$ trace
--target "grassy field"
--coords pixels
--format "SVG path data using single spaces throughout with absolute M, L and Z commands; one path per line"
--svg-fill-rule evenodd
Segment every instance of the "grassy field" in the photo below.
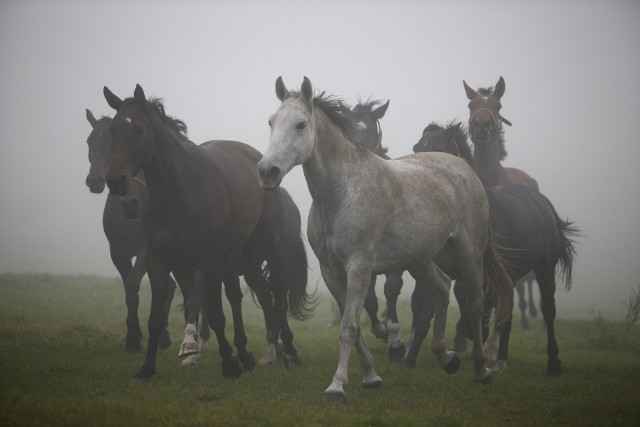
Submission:
M 183 298 L 177 293 L 170 321 L 170 329 L 174 343 L 170 349 L 159 353 L 157 374 L 148 382 L 134 383 L 129 379 L 142 362 L 143 354 L 124 353 L 124 297 L 120 280 L 83 276 L 16 275 L 0 274 L 0 426 L 106 425 L 131 426 L 161 425 L 182 426 L 210 425 L 215 426 L 266 425 L 288 426 L 397 425 L 471 426 L 482 425 L 536 426 L 557 425 L 638 425 L 640 421 L 640 330 L 634 328 L 631 347 L 608 349 L 594 321 L 558 320 L 557 333 L 565 374 L 556 378 L 546 376 L 546 338 L 540 318 L 534 320 L 530 330 L 524 331 L 514 324 L 508 372 L 496 376 L 491 386 L 473 384 L 469 354 L 465 354 L 460 372 L 450 376 L 436 366 L 435 358 L 425 345 L 417 369 L 407 370 L 386 360 L 386 345 L 374 339 L 363 319 L 366 337 L 375 357 L 377 371 L 386 382 L 381 390 L 362 390 L 359 364 L 353 350 L 346 404 L 329 404 L 323 400 L 323 392 L 330 382 L 337 363 L 338 339 L 330 297 L 322 295 L 315 316 L 306 322 L 292 322 L 296 344 L 304 360 L 301 369 L 287 372 L 282 364 L 257 368 L 236 380 L 223 380 L 215 341 L 210 343 L 197 366 L 180 367 L 177 352 L 184 327 L 178 306 Z M 266 348 L 262 315 L 247 294 L 244 301 L 245 321 L 251 350 L 259 358 Z M 140 311 L 145 336 L 150 295 L 149 286 L 143 282 Z M 402 302 L 402 336 L 407 338 L 409 326 L 407 300 Z M 451 338 L 457 314 L 452 304 L 447 335 Z M 228 314 L 228 338 L 233 338 Z

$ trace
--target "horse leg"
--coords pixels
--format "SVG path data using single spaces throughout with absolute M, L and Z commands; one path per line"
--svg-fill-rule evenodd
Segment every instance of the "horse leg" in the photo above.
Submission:
M 459 353 L 466 352 L 467 340 L 470 336 L 471 329 L 469 324 L 470 320 L 468 315 L 466 285 L 463 280 L 456 280 L 453 289 L 455 298 L 458 303 L 460 312 L 460 318 L 456 325 L 456 333 L 452 345 L 452 350 Z
M 483 259 L 487 244 L 486 236 L 481 245 L 481 234 L 476 234 L 475 239 L 467 232 L 460 230 L 454 240 L 454 246 L 459 265 L 466 285 L 468 313 L 470 318 L 474 344 L 471 354 L 474 364 L 474 377 L 476 382 L 487 384 L 492 382 L 491 372 L 486 366 L 486 357 L 483 332 L 488 332 L 488 322 L 483 322 L 483 313 L 491 313 L 485 307 L 483 288 Z
M 361 264 L 353 265 L 347 273 L 347 278 L 341 274 L 337 275 L 326 265 L 321 262 L 321 268 L 323 277 L 339 306 L 342 316 L 339 339 L 340 343 L 340 354 L 337 368 L 331 384 L 324 392 L 325 399 L 331 401 L 343 401 L 345 397 L 343 386 L 348 382 L 348 362 L 351 348 L 355 343 L 364 373 L 363 387 L 368 388 L 378 388 L 382 386 L 382 379 L 376 374 L 373 364 L 373 358 L 360 331 L 358 322 L 364 303 L 371 274 L 371 267 Z M 347 285 L 345 289 L 345 280 Z
M 526 283 L 528 291 L 529 311 L 529 315 L 532 317 L 537 317 L 538 313 L 535 302 L 533 292 L 533 286 L 535 279 L 536 281 L 535 275 L 532 270 L 528 275 Z
M 496 326 L 494 330 L 494 334 L 498 333 L 499 339 L 499 343 L 497 351 L 497 361 L 495 365 L 492 369 L 493 372 L 505 372 L 507 369 L 507 362 L 509 345 L 509 341 L 512 325 L 512 321 L 511 319 L 501 326 Z
M 412 331 L 412 335 L 409 341 L 408 348 L 404 361 L 405 367 L 410 368 L 414 368 L 417 363 L 417 358 L 422 344 L 428 333 L 435 309 L 433 299 L 430 293 L 428 286 L 424 284 L 417 284 L 411 298 L 411 302 L 413 318 Z
M 561 361 L 558 357 L 559 351 L 555 336 L 554 324 L 556 315 L 555 296 L 555 290 L 556 286 L 555 279 L 555 268 L 548 263 L 542 262 L 535 270 L 541 296 L 541 309 L 547 330 L 547 338 L 548 342 L 547 347 L 548 360 L 547 371 L 548 375 L 560 375 L 562 371 Z
M 521 327 L 525 330 L 529 328 L 528 320 L 526 310 L 527 312 L 527 301 L 525 295 L 527 283 L 525 277 L 516 282 L 515 289 L 517 293 L 518 297 L 518 306 L 520 310 L 521 316 Z M 531 303 L 531 300 L 528 301 Z
M 161 350 L 165 350 L 169 348 L 172 342 L 168 328 L 168 321 L 170 309 L 172 304 L 176 288 L 176 284 L 172 277 L 169 274 L 168 281 L 166 297 L 164 303 L 164 309 L 163 313 L 165 317 L 165 327 L 160 336 L 158 345 Z
M 406 347 L 404 342 L 399 335 L 399 329 L 400 327 L 397 314 L 397 301 L 403 285 L 402 276 L 402 272 L 397 272 L 386 275 L 387 279 L 384 288 L 384 292 L 387 303 L 387 314 L 386 327 L 388 334 L 389 349 L 388 354 L 390 360 L 396 362 L 402 360 L 406 353 Z
M 166 323 L 167 319 L 164 312 L 166 297 L 168 292 L 170 271 L 167 265 L 161 260 L 152 257 L 148 251 L 145 259 L 151 287 L 151 310 L 148 322 L 148 340 L 146 356 L 142 366 L 133 376 L 133 380 L 141 380 L 148 379 L 155 374 L 159 338 L 163 330 L 166 329 Z
M 231 306 L 234 329 L 234 344 L 237 350 L 238 357 L 243 366 L 245 371 L 250 371 L 255 367 L 256 363 L 253 354 L 247 351 L 247 338 L 245 333 L 242 312 L 242 301 L 243 297 L 238 277 L 236 272 L 233 267 L 233 263 L 229 257 L 224 264 L 223 271 L 223 279 L 225 287 L 225 294 Z
M 127 308 L 127 313 L 126 322 L 127 332 L 125 340 L 125 351 L 138 352 L 141 348 L 141 342 L 142 332 L 140 327 L 138 314 L 140 281 L 146 272 L 144 257 L 136 257 L 135 269 L 131 264 L 131 258 L 123 254 L 119 253 L 118 248 L 110 247 L 110 253 L 112 261 L 119 273 L 122 279 L 125 292 L 125 301 Z
M 225 378 L 239 378 L 243 370 L 243 367 L 238 358 L 233 355 L 233 348 L 226 338 L 225 331 L 226 321 L 223 310 L 221 293 L 222 291 L 222 278 L 220 272 L 220 268 L 213 268 L 210 272 L 210 276 L 206 277 L 207 285 L 207 292 L 209 305 L 209 323 L 215 334 L 218 342 L 219 350 L 219 354 L 222 359 L 222 373 Z
M 184 337 L 180 347 L 178 357 L 184 358 L 181 365 L 188 365 L 197 363 L 200 357 L 199 348 L 197 341 L 197 324 L 198 314 L 202 303 L 206 297 L 205 295 L 206 291 L 204 281 L 200 273 L 191 268 L 174 268 L 173 273 L 182 291 L 184 302 L 184 314 L 186 325 Z M 199 275 L 199 280 L 197 285 L 195 275 Z
M 458 369 L 460 364 L 460 360 L 455 352 L 446 349 L 444 332 L 445 333 L 446 320 L 451 282 L 450 278 L 445 274 L 434 264 L 431 260 L 413 267 L 409 270 L 411 274 L 416 280 L 416 285 L 424 286 L 428 288 L 423 294 L 426 298 L 431 293 L 433 297 L 434 309 L 434 321 L 433 334 L 431 348 L 437 359 L 441 367 L 448 373 L 455 373 Z
M 379 309 L 377 295 L 376 297 L 375 288 L 377 277 L 378 275 L 372 274 L 366 299 L 365 298 L 364 308 L 371 321 L 371 329 L 374 336 L 386 342 L 388 334 L 385 328 L 380 321 L 377 314 Z

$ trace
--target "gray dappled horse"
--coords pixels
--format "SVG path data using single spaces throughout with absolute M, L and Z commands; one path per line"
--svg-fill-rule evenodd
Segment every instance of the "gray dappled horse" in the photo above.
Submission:
M 320 263 L 323 279 L 337 302 L 342 315 L 340 330 L 340 358 L 332 383 L 325 391 L 325 399 L 341 401 L 345 398 L 343 386 L 348 382 L 347 368 L 351 347 L 355 345 L 364 372 L 363 387 L 379 388 L 383 381 L 375 372 L 373 360 L 358 323 L 372 275 L 406 270 L 431 289 L 435 302 L 435 315 L 432 348 L 441 366 L 451 374 L 459 368 L 460 360 L 455 353 L 446 349 L 444 332 L 451 280 L 433 263 L 432 258 L 450 237 L 453 241 L 457 257 L 469 287 L 468 297 L 474 337 L 473 357 L 475 381 L 484 383 L 491 382 L 491 371 L 486 368 L 482 339 L 483 285 L 491 286 L 496 297 L 499 323 L 509 319 L 513 301 L 512 283 L 498 260 L 489 236 L 488 204 L 482 185 L 473 171 L 463 160 L 443 153 L 415 154 L 389 161 L 354 143 L 357 133 L 355 122 L 342 112 L 340 102 L 323 94 L 314 97 L 311 82 L 305 76 L 300 92 L 289 92 L 280 77 L 276 82 L 276 94 L 282 104 L 270 118 L 271 134 L 268 148 L 258 167 L 261 184 L 266 189 L 276 189 L 286 174 L 296 165 L 302 165 L 312 200 L 308 224 L 308 239 Z
M 375 290 L 377 275 L 372 274 L 369 290 L 363 307 L 370 319 L 374 336 L 389 343 L 388 353 L 390 361 L 399 361 L 405 356 L 406 348 L 404 341 L 400 337 L 400 329 L 397 311 L 397 301 L 403 285 L 402 272 L 385 273 L 384 293 L 386 302 L 382 322 L 378 317 L 378 302 Z M 345 104 L 343 105 L 345 113 L 351 115 L 359 132 L 358 138 L 361 145 L 373 152 L 382 158 L 388 160 L 387 149 L 382 146 L 382 130 L 379 122 L 386 112 L 390 102 L 389 99 L 386 103 L 376 100 L 369 100 L 364 102 L 360 101 L 352 108 Z

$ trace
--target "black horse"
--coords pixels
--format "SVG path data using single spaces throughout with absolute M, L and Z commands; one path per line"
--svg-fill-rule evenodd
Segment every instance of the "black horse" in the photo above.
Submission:
M 541 309 L 546 324 L 548 341 L 547 352 L 548 356 L 547 373 L 554 375 L 560 374 L 562 370 L 558 347 L 555 336 L 554 323 L 556 315 L 555 297 L 557 268 L 564 281 L 566 290 L 570 290 L 573 259 L 575 254 L 574 239 L 580 232 L 571 221 L 562 220 L 549 200 L 542 194 L 526 186 L 513 184 L 496 186 L 486 189 L 490 210 L 491 225 L 499 251 L 505 262 L 505 266 L 514 283 L 531 270 L 535 272 L 541 295 Z M 451 123 L 445 127 L 432 123 L 424 131 L 420 140 L 413 148 L 415 152 L 426 151 L 442 151 L 465 158 L 473 167 L 473 162 L 465 128 L 459 123 Z M 453 259 L 446 254 L 446 247 L 434 261 L 455 281 L 454 293 L 460 306 L 461 316 L 454 341 L 454 351 L 464 351 L 469 328 L 466 305 L 466 292 L 458 267 Z M 429 303 L 420 309 L 418 302 L 421 298 L 415 297 L 413 339 L 405 361 L 408 366 L 415 366 L 420 345 L 428 330 L 431 317 Z M 502 327 L 497 329 L 500 336 L 500 342 L 495 370 L 505 370 L 508 353 L 508 344 L 511 327 L 510 321 Z M 488 325 L 492 302 L 489 294 L 486 305 L 485 325 Z M 485 339 L 489 331 L 485 327 Z
M 237 357 L 225 336 L 226 320 L 222 309 L 221 288 L 224 281 L 227 295 L 240 310 L 241 291 L 235 267 L 240 250 L 245 259 L 252 259 L 249 275 L 253 277 L 263 276 L 264 270 L 260 260 L 266 260 L 268 285 L 254 290 L 262 304 L 261 295 L 268 296 L 262 306 L 270 333 L 281 338 L 289 363 L 298 364 L 300 360 L 287 319 L 287 311 L 295 318 L 304 319 L 310 314 L 312 299 L 306 291 L 306 266 L 290 271 L 292 253 L 281 247 L 284 216 L 283 192 L 279 190 L 265 192 L 257 181 L 256 164 L 261 158 L 261 154 L 248 145 L 233 141 L 210 141 L 197 146 L 185 136 L 185 123 L 166 115 L 163 104 L 157 99 L 147 99 L 142 88 L 138 85 L 132 98 L 121 100 L 105 87 L 104 92 L 108 104 L 117 111 L 109 130 L 112 138 L 112 160 L 106 180 L 111 192 L 117 195 L 125 195 L 133 176 L 143 169 L 148 189 L 147 205 L 142 217 L 147 244 L 147 268 L 152 290 L 152 303 L 149 321 L 149 342 L 144 364 L 133 378 L 140 379 L 149 378 L 155 373 L 158 338 L 163 327 L 162 302 L 167 294 L 169 271 L 181 270 L 188 274 L 197 270 L 201 272 L 207 285 L 209 322 L 217 337 L 224 377 L 237 377 L 256 362 L 247 350 L 246 336 L 237 332 L 234 341 L 238 353 Z M 298 256 L 304 249 L 299 225 L 295 233 L 299 243 L 295 252 Z M 246 279 L 250 287 L 253 281 Z
M 110 254 L 113 263 L 122 278 L 125 292 L 125 300 L 127 308 L 125 350 L 135 352 L 140 351 L 142 332 L 140 326 L 138 314 L 140 282 L 146 273 L 145 258 L 145 252 L 146 244 L 141 220 L 128 220 L 123 213 L 120 203 L 120 197 L 108 193 L 103 213 L 103 228 L 109 244 Z M 97 119 L 88 108 L 85 114 L 93 129 L 87 139 L 90 170 L 86 178 L 86 184 L 92 193 L 102 193 L 105 187 L 105 175 L 110 164 L 111 154 L 111 138 L 108 131 L 112 118 L 104 117 Z M 170 279 L 165 306 L 165 316 L 167 316 L 174 296 L 175 282 Z M 160 349 L 166 349 L 172 344 L 169 333 L 166 328 L 162 332 L 159 343 Z M 133 257 L 135 261 L 132 266 Z

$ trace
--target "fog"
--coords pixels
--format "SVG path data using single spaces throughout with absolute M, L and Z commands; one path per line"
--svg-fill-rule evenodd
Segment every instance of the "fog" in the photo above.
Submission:
M 561 216 L 571 218 L 585 234 L 578 241 L 572 291 L 557 290 L 559 316 L 574 314 L 587 317 L 590 304 L 608 316 L 621 317 L 626 313 L 622 302 L 640 282 L 640 181 L 638 123 L 640 116 L 640 1 L 315 1 L 56 1 L 0 1 L 0 272 L 118 275 L 111 263 L 101 221 L 106 194 L 90 194 L 84 183 L 89 168 L 86 140 L 91 128 L 85 118 L 85 107 L 97 115 L 114 115 L 101 94 L 104 84 L 122 98 L 132 96 L 137 82 L 150 94 L 164 98 L 167 113 L 186 121 L 193 142 L 222 138 L 243 141 L 264 152 L 270 135 L 267 120 L 279 105 L 273 85 L 280 74 L 289 88 L 296 88 L 307 75 L 317 90 L 325 90 L 355 105 L 359 98 L 391 99 L 389 110 L 381 122 L 384 143 L 392 157 L 408 154 L 429 121 L 468 120 L 467 102 L 462 81 L 475 88 L 493 86 L 502 75 L 507 83 L 502 112 L 514 125 L 504 130 L 508 156 L 503 164 L 523 169 L 536 179 Z M 311 200 L 299 166 L 283 182 L 302 211 L 304 230 Z M 309 248 L 311 284 L 320 283 L 318 263 Z M 409 295 L 413 286 L 406 284 L 402 295 Z

